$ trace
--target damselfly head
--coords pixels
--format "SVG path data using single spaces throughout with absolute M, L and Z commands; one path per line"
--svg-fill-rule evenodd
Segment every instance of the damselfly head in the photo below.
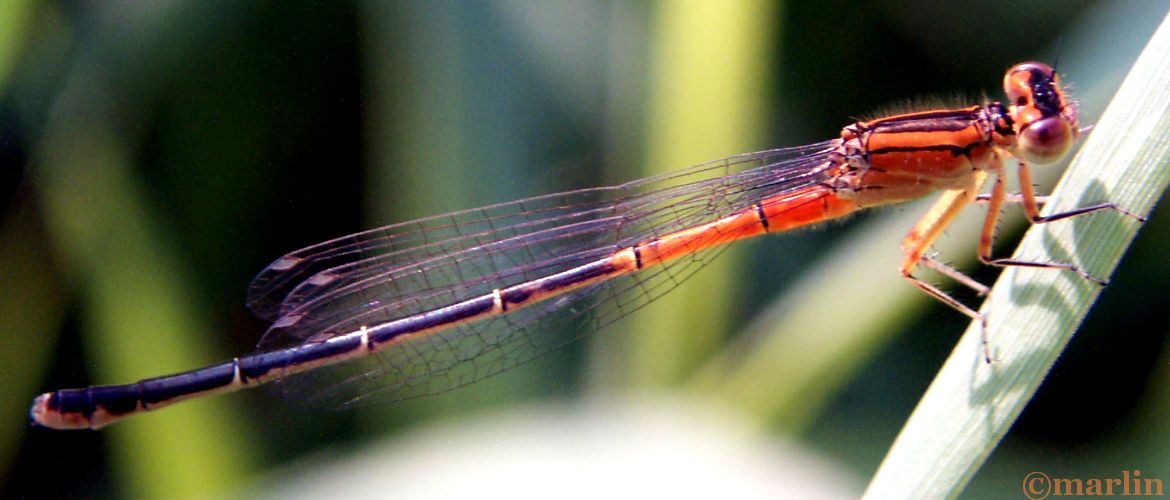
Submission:
M 1017 136 L 1016 154 L 1026 161 L 1037 164 L 1049 164 L 1057 161 L 1067 153 L 1080 132 L 1077 124 L 1078 114 L 1076 103 L 1067 97 L 1061 85 L 1059 76 L 1052 67 L 1040 62 L 1024 62 L 1011 67 L 1004 76 L 1004 90 L 1010 100 L 1009 111 Z

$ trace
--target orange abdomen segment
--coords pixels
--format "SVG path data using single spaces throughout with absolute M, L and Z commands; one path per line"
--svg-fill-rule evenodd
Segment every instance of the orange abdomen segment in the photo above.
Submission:
M 770 232 L 780 232 L 843 217 L 862 208 L 853 200 L 840 198 L 831 188 L 816 185 L 789 193 L 782 194 L 761 201 L 759 208 Z

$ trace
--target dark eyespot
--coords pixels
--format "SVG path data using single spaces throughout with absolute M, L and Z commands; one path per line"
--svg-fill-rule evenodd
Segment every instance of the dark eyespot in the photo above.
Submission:
M 1005 75 L 1003 84 L 1005 93 L 1009 96 L 1010 100 L 1018 105 L 1024 105 L 1029 102 L 1035 84 L 1041 83 L 1037 80 L 1052 80 L 1056 78 L 1055 71 L 1048 65 L 1038 62 L 1024 62 L 1011 67 Z

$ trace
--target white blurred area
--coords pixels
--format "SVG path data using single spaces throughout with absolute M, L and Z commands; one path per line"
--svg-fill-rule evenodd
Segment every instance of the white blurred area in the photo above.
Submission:
M 720 499 L 782 498 L 825 499 L 858 497 L 865 481 L 805 447 L 771 437 L 748 421 L 730 412 L 686 400 L 657 397 L 614 399 L 571 405 L 551 403 L 483 414 L 425 425 L 354 452 L 331 450 L 279 472 L 259 483 L 253 493 L 274 498 L 326 499 L 349 498 L 506 498 L 514 499 L 697 498 Z

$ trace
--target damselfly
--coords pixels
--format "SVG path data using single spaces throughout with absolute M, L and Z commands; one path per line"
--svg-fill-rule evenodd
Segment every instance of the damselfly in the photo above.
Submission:
M 1043 217 L 1027 166 L 1053 163 L 1065 155 L 1081 132 L 1076 103 L 1066 96 L 1055 71 L 1044 63 L 1026 62 L 1010 67 L 1003 80 L 1008 102 L 914 112 L 849 124 L 836 139 L 809 145 L 739 155 L 616 186 L 564 192 L 426 218 L 354 234 L 295 251 L 276 260 L 253 279 L 247 301 L 254 313 L 273 322 L 254 354 L 202 369 L 125 384 L 48 392 L 36 398 L 30 413 L 35 424 L 58 429 L 98 428 L 123 418 L 188 399 L 312 374 L 325 388 L 305 396 L 340 408 L 372 400 L 399 400 L 441 392 L 499 373 L 557 347 L 563 339 L 542 333 L 559 320 L 572 319 L 598 329 L 661 295 L 732 241 L 840 218 L 869 207 L 914 200 L 941 190 L 944 194 L 903 239 L 900 272 L 914 285 L 972 319 L 983 320 L 980 313 L 913 274 L 919 264 L 935 270 L 984 295 L 988 288 L 929 255 L 926 251 L 965 205 L 978 200 L 988 205 L 977 253 L 984 264 L 1065 269 L 1101 285 L 1105 282 L 1072 264 L 992 257 L 993 232 L 1003 203 L 1021 203 L 1030 222 L 1046 223 L 1103 209 L 1142 219 L 1109 202 Z M 1008 196 L 1003 179 L 1015 162 L 1021 193 Z M 994 177 L 989 194 L 978 194 L 989 175 Z

